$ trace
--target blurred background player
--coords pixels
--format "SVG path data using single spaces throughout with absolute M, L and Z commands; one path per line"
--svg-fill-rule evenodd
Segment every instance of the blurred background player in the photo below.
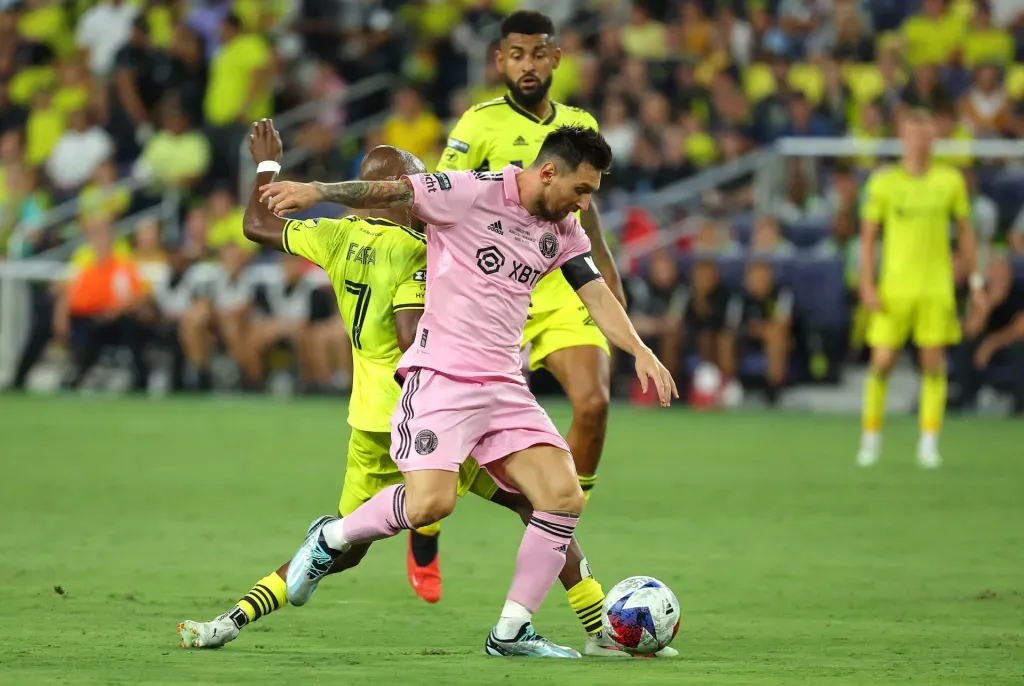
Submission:
M 961 334 L 956 310 L 953 259 L 949 234 L 949 219 L 955 220 L 958 260 L 970 275 L 973 307 L 984 307 L 984 279 L 977 271 L 976 244 L 965 181 L 958 169 L 933 162 L 931 151 L 936 132 L 930 113 L 912 108 L 900 116 L 899 131 L 904 153 L 900 163 L 874 171 L 868 180 L 862 214 L 860 298 L 871 313 L 866 340 L 872 349 L 869 373 L 865 383 L 863 406 L 863 433 L 857 461 L 860 466 L 871 466 L 880 458 L 881 428 L 885 410 L 886 380 L 899 354 L 910 336 L 918 349 L 922 376 L 919 413 L 920 429 L 917 458 L 922 467 L 933 468 L 941 466 L 937 440 L 946 405 L 947 385 L 945 358 L 947 346 L 959 343 Z M 880 276 L 875 282 L 876 243 L 882 231 L 884 235 Z
M 316 332 L 330 322 L 335 306 L 328 293 L 321 289 L 307 274 L 306 266 L 308 262 L 301 256 L 285 255 L 280 260 L 283 280 L 257 286 L 254 297 L 256 315 L 248 328 L 246 352 L 250 357 L 249 363 L 259 375 L 260 383 L 264 382 L 269 353 L 283 345 L 289 346 L 297 361 L 300 387 L 304 392 L 323 392 L 331 386 L 331 372 L 327 349 L 322 345 L 323 337 Z
M 123 346 L 129 350 L 133 363 L 132 390 L 143 393 L 148 387 L 149 368 L 143 351 L 144 333 L 137 315 L 146 298 L 148 288 L 141 277 L 137 263 L 129 256 L 119 255 L 115 249 L 114 229 L 103 216 L 91 221 L 86 231 L 89 246 L 81 253 L 76 269 L 55 309 L 54 330 L 58 338 L 68 338 L 74 364 L 65 384 L 68 388 L 78 389 L 89 372 L 107 349 Z
M 499 98 L 475 105 L 462 115 L 450 136 L 437 170 L 501 170 L 510 164 L 523 168 L 533 163 L 547 134 L 559 126 L 572 125 L 598 130 L 597 120 L 585 111 L 553 101 L 548 97 L 554 73 L 562 57 L 555 40 L 555 26 L 550 18 L 537 12 L 521 11 L 509 15 L 501 24 L 501 44 L 494 57 L 498 70 L 504 77 L 508 92 Z M 573 408 L 573 418 L 567 438 L 585 496 L 589 499 L 605 438 L 610 391 L 611 368 L 608 344 L 561 273 L 556 271 L 543 279 L 532 296 L 531 316 L 524 333 L 523 346 L 530 346 L 530 369 L 547 368 L 563 388 Z M 437 557 L 437 527 L 411 532 L 409 581 L 425 599 L 432 588 L 441 584 Z M 604 237 L 596 205 L 592 202 L 579 218 L 591 242 L 594 261 L 613 293 L 626 306 L 621 281 Z
M 1011 391 L 1013 398 L 1013 413 L 1024 416 L 1024 284 L 1014 282 L 1011 263 L 1005 254 L 997 254 L 990 259 L 986 272 L 986 301 L 983 306 L 972 309 L 964 320 L 964 339 L 955 354 L 955 369 L 951 376 L 957 391 L 950 401 L 950 407 L 959 411 L 975 409 L 978 394 L 985 381 L 984 374 L 993 362 L 1005 361 L 1011 369 Z
M 740 321 L 736 327 L 735 343 L 737 348 L 731 356 L 737 360 L 747 353 L 761 353 L 765 355 L 766 365 L 764 377 L 765 391 L 769 404 L 776 404 L 786 379 L 791 337 L 794 295 L 788 287 L 777 285 L 771 263 L 764 259 L 754 259 L 748 266 L 745 274 Z
M 403 480 L 390 455 L 390 417 L 397 403 L 399 387 L 393 380 L 400 354 L 412 344 L 425 300 L 426 251 L 422 236 L 423 223 L 411 216 L 407 209 L 377 210 L 337 220 L 286 221 L 251 203 L 245 228 L 250 239 L 280 251 L 306 257 L 324 268 L 335 285 L 342 316 L 351 332 L 355 369 L 349 415 L 351 430 L 345 480 L 338 513 L 343 517 L 384 488 Z M 288 563 L 259 581 L 233 608 L 209 622 L 186 621 L 177 626 L 184 647 L 217 648 L 235 639 L 243 627 L 287 604 L 285 581 Z M 601 630 L 601 610 L 605 597 L 574 538 L 567 551 L 566 563 L 559 577 L 571 606 L 588 636 L 584 653 L 593 656 L 622 657 L 627 656 Z M 532 516 L 532 509 L 524 497 L 503 491 L 470 458 L 460 472 L 459 496 L 471 492 L 517 512 L 526 524 Z M 405 174 L 424 172 L 423 162 L 405 152 L 382 145 L 369 153 L 361 165 L 361 179 L 395 180 Z M 252 149 L 255 162 L 280 160 L 281 145 L 270 123 L 254 130 Z M 358 565 L 370 544 L 350 548 L 329 571 L 335 574 Z M 674 657 L 678 651 L 669 647 L 656 654 L 660 657 Z M 257 185 L 272 178 L 270 171 L 257 174 Z

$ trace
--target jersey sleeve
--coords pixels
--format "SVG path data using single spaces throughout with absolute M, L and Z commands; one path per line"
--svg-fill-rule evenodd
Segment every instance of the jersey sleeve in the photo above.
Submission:
M 446 226 L 454 224 L 465 215 L 472 206 L 475 200 L 479 183 L 470 172 L 460 172 L 418 174 L 403 177 L 413 186 L 413 214 L 433 226 Z
M 283 247 L 288 254 L 304 257 L 322 268 L 326 269 L 340 248 L 344 233 L 343 225 L 348 219 L 339 220 L 320 218 L 317 219 L 290 220 L 286 222 L 282 236 Z
M 483 131 L 482 122 L 470 110 L 463 114 L 449 136 L 446 147 L 443 152 L 437 166 L 439 172 L 462 170 L 479 170 L 483 167 L 486 160 L 486 138 L 482 135 Z
M 971 217 L 971 206 L 968 196 L 965 180 L 962 173 L 958 170 L 953 170 L 953 184 L 950 210 L 953 217 L 957 220 L 963 220 Z
M 393 298 L 392 307 L 393 311 L 423 309 L 425 305 L 426 281 L 426 245 L 417 247 L 409 257 L 405 264 Z
M 870 177 L 866 186 L 861 212 L 863 219 L 873 223 L 881 223 L 885 215 L 887 205 L 886 190 L 886 177 L 875 171 Z
M 589 128 L 595 131 L 599 131 L 599 126 L 597 120 L 588 112 L 581 110 L 581 118 L 580 125 L 584 127 Z

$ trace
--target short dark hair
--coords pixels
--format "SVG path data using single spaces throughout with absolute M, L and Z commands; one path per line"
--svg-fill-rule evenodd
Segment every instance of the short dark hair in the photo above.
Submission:
M 612 151 L 602 135 L 593 129 L 580 126 L 561 126 L 547 135 L 537 156 L 537 161 L 541 163 L 548 161 L 557 160 L 566 164 L 571 171 L 575 171 L 583 163 L 587 163 L 603 174 L 610 169 L 612 162 Z
M 501 23 L 501 35 L 503 39 L 514 33 L 526 35 L 555 35 L 555 26 L 553 21 L 547 16 L 539 12 L 527 10 L 521 10 L 508 15 Z

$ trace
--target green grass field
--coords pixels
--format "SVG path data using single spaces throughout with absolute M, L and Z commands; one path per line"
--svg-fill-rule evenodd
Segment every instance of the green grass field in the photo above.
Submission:
M 481 646 L 506 593 L 522 526 L 514 516 L 482 502 L 465 501 L 443 527 L 444 599 L 428 607 L 407 586 L 404 571 L 405 538 L 380 544 L 359 569 L 324 583 L 309 606 L 284 610 L 248 628 L 223 651 L 182 651 L 174 629 L 182 618 L 206 619 L 230 607 L 255 581 L 292 555 L 312 517 L 336 507 L 347 438 L 344 405 L 332 401 L 210 400 L 139 401 L 2 397 L 0 401 L 0 513 L 0 680 L 4 683 L 109 683 L 560 684 L 1001 684 L 1024 684 L 1024 426 L 1020 422 L 950 421 L 942 443 L 947 466 L 939 472 L 921 472 L 912 461 L 916 429 L 911 419 L 891 422 L 882 464 L 865 472 L 852 465 L 859 430 L 855 419 L 787 414 L 707 415 L 615 407 L 597 493 L 578 530 L 595 572 L 606 588 L 630 574 L 653 574 L 672 586 L 684 608 L 683 627 L 675 643 L 683 657 L 673 661 L 502 661 L 484 657 Z M 536 619 L 540 631 L 582 647 L 582 633 L 557 586 Z M 550 408 L 561 428 L 568 424 L 567 407 Z

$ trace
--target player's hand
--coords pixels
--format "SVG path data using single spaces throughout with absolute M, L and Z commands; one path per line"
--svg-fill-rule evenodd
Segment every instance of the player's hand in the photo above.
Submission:
M 668 407 L 671 403 L 672 398 L 678 398 L 679 394 L 675 383 L 670 373 L 649 348 L 644 348 L 636 357 L 636 372 L 641 384 L 641 389 L 644 394 L 648 391 L 649 381 L 653 381 L 657 390 L 660 402 L 662 407 Z
M 875 312 L 881 311 L 882 308 L 880 299 L 876 288 L 872 285 L 862 285 L 860 291 L 861 303 L 869 310 Z
M 283 153 L 283 146 L 279 133 L 274 127 L 272 120 L 268 119 L 263 119 L 253 123 L 249 139 L 249 149 L 253 159 L 258 164 L 265 161 L 274 161 L 280 163 Z
M 323 200 L 319 191 L 313 184 L 287 181 L 269 183 L 259 188 L 262 193 L 261 202 L 267 203 L 270 209 L 277 214 L 282 216 L 309 208 Z

